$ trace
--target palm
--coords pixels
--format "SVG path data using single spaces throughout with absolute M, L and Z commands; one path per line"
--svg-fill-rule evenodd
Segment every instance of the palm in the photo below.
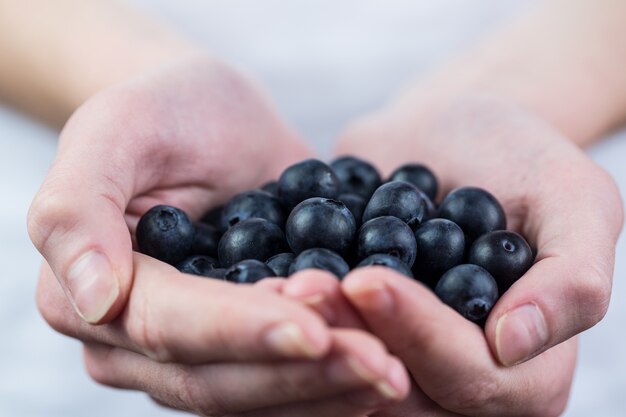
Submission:
M 276 176 L 285 166 L 306 156 L 308 150 L 277 117 L 262 95 L 252 85 L 228 68 L 202 58 L 163 69 L 148 76 L 107 91 L 94 99 L 77 112 L 63 134 L 61 146 L 70 148 L 73 141 L 96 136 L 93 147 L 104 147 L 112 159 L 106 162 L 116 167 L 113 181 L 127 204 L 127 219 L 133 227 L 138 216 L 152 206 L 163 202 L 181 207 L 195 217 L 199 216 L 209 207 L 222 201 L 234 192 L 259 185 L 263 181 Z

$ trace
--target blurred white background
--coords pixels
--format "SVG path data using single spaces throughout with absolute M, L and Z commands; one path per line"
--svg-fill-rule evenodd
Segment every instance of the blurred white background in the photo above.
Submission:
M 410 78 L 433 67 L 448 56 L 462 49 L 534 2 L 507 0 L 444 0 L 436 1 L 388 0 L 361 1 L 355 0 L 258 0 L 186 0 L 174 2 L 162 0 L 132 0 L 132 4 L 168 23 L 216 54 L 246 70 L 264 83 L 285 117 L 325 155 L 329 155 L 332 139 L 350 119 L 381 104 Z M 36 310 L 34 296 L 39 259 L 26 234 L 25 221 L 28 206 L 55 154 L 56 133 L 4 107 L 0 108 L 0 249 L 0 417 L 149 416 L 180 415 L 155 406 L 144 395 L 107 389 L 92 382 L 83 370 L 80 344 L 55 333 L 46 326 Z M 626 358 L 623 354 L 626 343 L 626 286 L 621 278 L 626 271 L 626 243 L 622 237 L 618 249 L 613 299 L 605 320 L 583 335 L 579 365 L 567 417 L 622 417 L 626 409 Z M 624 195 L 626 190 L 626 136 L 625 131 L 605 141 L 590 151 L 591 156 L 615 176 Z

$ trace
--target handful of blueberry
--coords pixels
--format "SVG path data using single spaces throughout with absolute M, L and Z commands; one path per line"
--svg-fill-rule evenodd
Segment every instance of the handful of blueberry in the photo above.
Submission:
M 155 206 L 143 215 L 136 229 L 137 246 L 142 253 L 176 266 L 182 272 L 241 283 L 253 283 L 267 277 L 285 277 L 303 269 L 314 268 L 328 271 L 341 279 L 353 268 L 376 265 L 388 267 L 430 286 L 443 301 L 468 319 L 478 323 L 484 320 L 500 295 L 505 291 L 533 265 L 532 250 L 521 235 L 506 230 L 505 213 L 498 201 L 488 192 L 480 188 L 466 187 L 450 191 L 437 208 L 433 202 L 438 192 L 438 180 L 427 167 L 419 164 L 406 164 L 397 169 L 385 183 L 372 164 L 354 157 L 342 157 L 328 165 L 319 160 L 309 159 L 291 166 L 284 171 L 277 182 L 268 183 L 261 188 L 237 194 L 225 206 L 210 211 L 201 222 L 194 224 L 181 209 L 163 205 Z

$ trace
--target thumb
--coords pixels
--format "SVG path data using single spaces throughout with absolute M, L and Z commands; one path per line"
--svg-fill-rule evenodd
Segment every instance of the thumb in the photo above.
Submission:
M 120 184 L 132 184 L 130 171 L 126 170 L 115 155 L 105 159 L 100 156 L 111 154 L 111 149 L 101 149 L 105 144 L 85 141 L 74 141 L 71 146 L 60 147 L 57 157 L 46 179 L 33 201 L 28 214 L 28 231 L 33 243 L 49 264 L 78 314 L 88 323 L 97 324 L 107 322 L 115 318 L 124 306 L 132 282 L 132 241 L 124 216 L 129 194 Z

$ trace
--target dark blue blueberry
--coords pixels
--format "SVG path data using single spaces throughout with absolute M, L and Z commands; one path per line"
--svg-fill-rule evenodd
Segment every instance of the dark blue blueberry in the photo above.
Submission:
M 381 185 L 382 181 L 379 173 L 371 164 L 363 160 L 353 157 L 347 156 L 336 159 L 329 165 L 334 171 L 341 184 L 340 192 L 343 194 L 355 194 L 367 199 L 371 196 L 376 189 Z
M 374 254 L 387 254 L 398 258 L 409 267 L 413 265 L 416 254 L 416 241 L 413 232 L 409 226 L 401 220 L 396 217 L 390 216 L 382 216 L 370 220 L 363 224 L 359 231 L 357 247 L 357 253 L 358 259 L 364 259 Z
M 218 252 L 220 264 L 225 267 L 229 267 L 234 264 L 243 260 L 250 259 L 255 259 L 263 262 L 272 256 L 286 251 L 286 243 L 284 235 L 281 229 L 275 224 L 264 219 L 252 218 L 240 222 L 229 229 L 222 237 L 218 246 Z
M 375 266 L 384 266 L 392 269 L 408 277 L 413 278 L 413 275 L 410 268 L 403 262 L 399 259 L 397 257 L 385 254 L 375 254 L 366 258 L 359 263 L 356 267 Z
M 211 225 L 223 232 L 224 230 L 221 226 L 221 222 L 223 206 L 218 206 L 211 209 L 201 218 L 200 222 Z
M 362 220 L 364 223 L 374 218 L 384 216 L 394 216 L 407 223 L 413 230 L 423 222 L 434 216 L 435 210 L 433 203 L 424 193 L 412 184 L 402 181 L 391 181 L 380 186 L 373 194 L 365 209 Z
M 302 270 L 309 269 L 318 269 L 330 272 L 341 279 L 349 272 L 349 266 L 341 256 L 330 250 L 323 248 L 312 248 L 304 251 L 297 256 L 292 263 L 289 272 L 290 275 Z
M 287 168 L 282 174 L 278 182 L 278 195 L 287 209 L 292 209 L 301 202 L 309 198 L 315 197 L 336 198 L 340 193 L 340 183 L 333 170 L 323 162 L 315 159 L 308 159 Z
M 295 258 L 295 254 L 291 253 L 281 253 L 271 257 L 265 262 L 274 272 L 276 276 L 281 277 L 285 277 L 289 276 L 289 269 L 292 263 Z
M 358 195 L 354 194 L 341 194 L 338 198 L 350 211 L 352 213 L 358 228 L 361 224 L 361 220 L 366 206 L 368 201 L 364 198 Z
M 286 224 L 286 238 L 293 252 L 297 254 L 309 248 L 326 248 L 341 254 L 347 252 L 354 238 L 356 231 L 356 224 L 352 214 L 341 201 L 324 198 L 310 198 L 297 205 L 290 214 Z
M 283 229 L 286 219 L 286 215 L 283 207 L 279 199 L 275 196 L 263 190 L 252 190 L 237 194 L 227 203 L 222 212 L 222 228 L 227 229 L 241 221 L 251 218 L 262 218 L 274 223 Z
M 438 189 L 438 182 L 432 171 L 424 165 L 420 164 L 409 163 L 401 166 L 391 174 L 389 181 L 394 181 L 396 180 L 410 182 L 424 192 L 430 199 L 434 201 L 437 195 Z
M 190 254 L 207 255 L 213 257 L 217 257 L 217 249 L 221 234 L 218 229 L 211 225 L 200 222 L 194 224 L 196 231 Z
M 413 273 L 416 278 L 432 287 L 434 287 L 441 276 L 448 270 L 464 262 L 465 244 L 465 240 L 463 230 L 455 223 L 446 219 L 432 219 L 420 225 L 415 231 L 416 245 L 416 258 L 413 267 Z
M 473 243 L 469 251 L 468 258 L 468 262 L 482 267 L 488 271 L 494 278 L 497 283 L 501 295 L 512 286 L 533 264 L 533 255 L 530 247 L 523 237 L 516 233 L 502 230 L 484 234 Z
M 215 269 L 219 268 L 219 264 L 217 260 L 211 257 L 203 255 L 192 255 L 175 266 L 181 272 L 200 276 L 213 277 Z
M 278 191 L 277 193 L 278 186 L 278 182 L 276 181 L 271 181 L 266 183 L 260 188 L 264 191 L 268 192 L 274 196 L 278 196 Z
M 240 284 L 250 284 L 255 283 L 265 278 L 274 276 L 274 272 L 263 262 L 253 259 L 248 259 L 236 263 L 226 270 L 225 275 L 225 279 L 228 281 Z
M 216 268 L 214 269 L 206 272 L 205 276 L 211 278 L 219 279 L 224 280 L 226 279 L 226 273 L 227 269 L 225 268 Z
M 140 252 L 165 262 L 174 265 L 186 258 L 190 253 L 195 234 L 195 228 L 191 221 L 185 212 L 175 207 L 164 205 L 158 205 L 147 211 L 141 218 L 137 226 L 136 233 L 136 237 L 138 248 Z
M 480 323 L 485 319 L 497 300 L 498 298 L 498 288 L 495 280 L 486 270 L 476 265 L 467 264 L 463 264 L 455 267 L 446 272 L 441 278 L 435 288 L 435 292 L 442 301 L 454 309 L 466 318 L 476 323 Z
M 476 239 L 483 234 L 496 230 L 502 230 L 506 229 L 506 218 L 503 208 L 494 196 L 485 190 L 474 187 L 463 187 L 451 191 L 444 199 L 439 207 L 439 217 L 445 218 L 455 222 L 464 231 L 466 238 L 466 244 L 469 245 Z

